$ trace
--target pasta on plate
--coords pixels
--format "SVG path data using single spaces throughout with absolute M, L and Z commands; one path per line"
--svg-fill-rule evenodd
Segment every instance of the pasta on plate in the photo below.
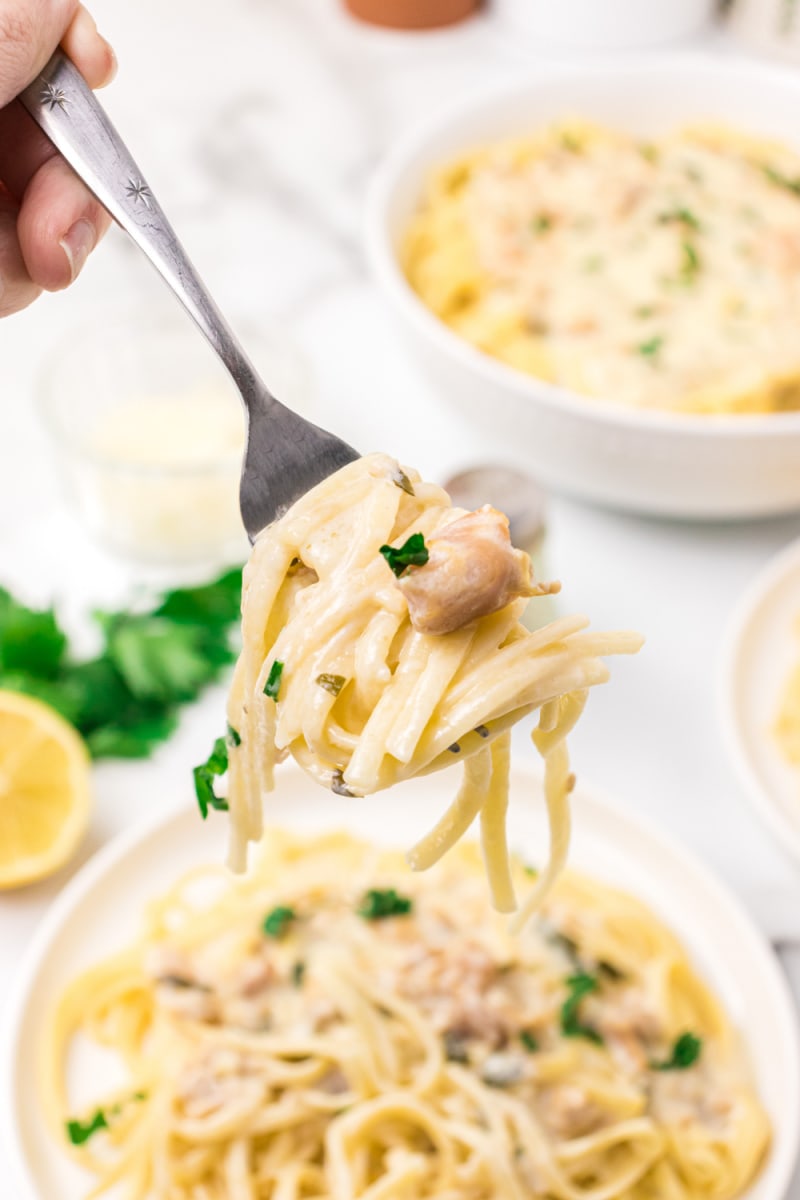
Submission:
M 609 678 L 601 655 L 636 652 L 642 641 L 635 633 L 589 633 L 585 616 L 564 616 L 531 634 L 519 621 L 528 599 L 558 588 L 533 582 L 529 558 L 511 547 L 506 517 L 489 508 L 468 514 L 451 506 L 447 493 L 383 455 L 371 455 L 346 466 L 307 494 L 258 537 L 245 572 L 242 621 L 243 647 L 230 693 L 226 808 L 230 810 L 230 864 L 244 870 L 248 843 L 262 838 L 264 793 L 272 789 L 274 763 L 290 755 L 321 784 L 342 795 L 368 795 L 417 775 L 462 763 L 462 782 L 455 801 L 409 855 L 413 868 L 426 869 L 446 853 L 478 818 L 493 902 L 504 912 L 518 908 L 510 873 L 505 829 L 511 727 L 526 715 L 539 711 L 533 739 L 545 762 L 545 792 L 551 823 L 551 862 L 519 912 L 519 922 L 529 915 L 564 864 L 569 837 L 568 794 L 572 784 L 565 739 L 584 707 L 589 689 Z
M 750 1081 L 734 1029 L 673 935 L 639 900 L 586 877 L 565 873 L 545 901 L 540 917 L 515 938 L 502 918 L 487 911 L 479 849 L 463 842 L 433 873 L 410 876 L 401 856 L 336 833 L 305 840 L 271 829 L 254 872 L 237 879 L 218 866 L 191 873 L 148 907 L 140 940 L 74 981 L 59 1006 L 46 1061 L 52 1061 L 51 1114 L 60 1140 L 96 1180 L 90 1196 L 120 1195 L 133 1200 L 592 1200 L 731 1200 L 750 1184 L 769 1144 L 769 1124 Z M 119 1083 L 80 1112 L 70 1104 L 63 1074 L 70 1051 L 85 1036 L 115 1055 Z M 511 872 L 520 883 L 526 869 L 515 859 Z
M 401 250 L 406 277 L 425 305 L 457 333 L 483 351 L 524 372 L 583 395 L 626 406 L 701 414 L 767 413 L 800 409 L 800 351 L 795 333 L 800 315 L 800 155 L 787 148 L 719 127 L 697 127 L 643 140 L 630 134 L 573 120 L 522 137 L 490 143 L 442 166 L 432 175 Z

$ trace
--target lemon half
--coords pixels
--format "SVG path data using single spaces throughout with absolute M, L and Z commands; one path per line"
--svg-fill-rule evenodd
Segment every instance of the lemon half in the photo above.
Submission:
M 91 806 L 90 760 L 85 744 L 76 730 L 48 705 L 24 695 L 0 690 L 0 889 L 10 888 L 38 880 L 54 872 L 71 857 L 86 830 Z

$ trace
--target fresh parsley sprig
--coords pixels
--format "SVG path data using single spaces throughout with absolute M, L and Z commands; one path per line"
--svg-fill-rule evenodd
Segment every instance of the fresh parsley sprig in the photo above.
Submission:
M 401 547 L 393 547 L 387 544 L 380 546 L 380 552 L 386 560 L 389 566 L 397 577 L 401 576 L 408 566 L 424 566 L 429 560 L 429 553 L 424 541 L 424 535 L 420 532 L 411 535 Z
M 203 820 L 207 818 L 209 809 L 220 811 L 228 811 L 229 806 L 227 800 L 217 796 L 214 787 L 214 779 L 225 774 L 229 763 L 227 738 L 221 737 L 215 740 L 213 748 L 206 762 L 197 766 L 193 770 L 194 785 L 198 804 Z
M 272 664 L 263 691 L 267 697 L 277 702 L 280 690 L 284 667 L 284 663 L 279 660 L 275 660 Z

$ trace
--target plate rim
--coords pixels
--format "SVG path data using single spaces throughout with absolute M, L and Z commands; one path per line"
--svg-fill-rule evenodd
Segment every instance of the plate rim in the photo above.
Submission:
M 795 570 L 800 569 L 800 538 L 796 538 L 768 560 L 747 587 L 734 608 L 723 636 L 718 674 L 717 705 L 724 745 L 753 811 L 785 853 L 796 862 L 800 862 L 800 825 L 795 825 L 786 817 L 758 772 L 745 748 L 737 712 L 737 675 L 740 669 L 743 646 L 748 633 L 756 624 L 759 613 L 772 592 Z
M 749 939 L 751 955 L 783 1025 L 785 1060 L 796 1068 L 786 1074 L 787 1096 L 783 1096 L 783 1142 L 777 1153 L 774 1146 L 769 1153 L 775 1192 L 764 1200 L 784 1200 L 800 1158 L 800 1024 L 788 981 L 770 941 L 736 894 L 692 851 L 657 823 L 609 797 L 605 790 L 583 780 L 576 788 L 572 800 L 614 823 L 619 823 L 665 852 L 670 859 L 680 861 L 681 869 L 703 887 L 727 916 L 732 916 Z M 23 1148 L 20 1119 L 16 1098 L 18 1067 L 15 1051 L 23 1025 L 27 1001 L 50 946 L 60 928 L 67 923 L 74 908 L 117 863 L 158 832 L 188 820 L 195 812 L 194 804 L 187 800 L 140 821 L 109 840 L 74 874 L 38 924 L 12 982 L 0 1025 L 0 1061 L 6 1064 L 0 1084 L 0 1112 L 5 1105 L 10 1120 L 0 1124 L 0 1146 L 10 1155 L 11 1175 L 24 1188 L 23 1200 L 44 1200 Z M 512 778 L 522 776 L 540 786 L 543 773 L 534 764 L 519 761 L 513 765 Z M 304 775 L 298 767 L 289 762 L 278 768 L 278 774 Z M 739 1030 L 745 1050 L 749 1054 L 749 1045 L 745 1031 Z

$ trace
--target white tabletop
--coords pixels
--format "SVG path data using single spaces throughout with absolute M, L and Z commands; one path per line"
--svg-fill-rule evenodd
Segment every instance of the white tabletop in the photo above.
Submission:
M 223 6 L 192 0 L 140 0 L 135 6 L 95 0 L 92 10 L 119 53 L 120 75 L 103 99 L 224 310 L 288 331 L 314 364 L 314 417 L 363 449 L 386 449 L 436 479 L 481 460 L 481 445 L 450 413 L 407 357 L 363 263 L 360 239 L 361 204 L 371 168 L 395 136 L 456 92 L 541 65 L 502 38 L 486 19 L 435 35 L 392 35 L 357 25 L 341 15 L 337 0 L 231 0 Z M 718 658 L 726 621 L 746 585 L 774 553 L 800 534 L 800 517 L 733 525 L 689 525 L 611 514 L 553 497 L 548 511 L 548 569 L 564 582 L 560 606 L 589 613 L 596 628 L 636 627 L 648 637 L 639 659 L 614 664 L 612 682 L 593 696 L 571 748 L 579 774 L 676 834 L 728 883 L 776 945 L 800 997 L 800 871 L 755 819 L 720 742 L 716 695 Z M 42 600 L 56 595 L 72 609 L 116 595 L 132 576 L 92 547 L 64 509 L 33 400 L 40 363 L 75 325 L 95 323 L 100 331 L 110 309 L 164 302 L 160 284 L 122 235 L 111 235 L 70 293 L 46 297 L 0 326 L 0 581 Z M 215 689 L 184 716 L 178 735 L 147 764 L 103 764 L 96 770 L 97 801 L 90 837 L 79 859 L 142 816 L 188 798 L 191 765 L 203 757 L 222 720 L 223 690 Z M 0 994 L 5 997 L 26 942 L 73 867 L 51 881 L 0 897 Z M 517 751 L 532 753 L 522 736 Z

